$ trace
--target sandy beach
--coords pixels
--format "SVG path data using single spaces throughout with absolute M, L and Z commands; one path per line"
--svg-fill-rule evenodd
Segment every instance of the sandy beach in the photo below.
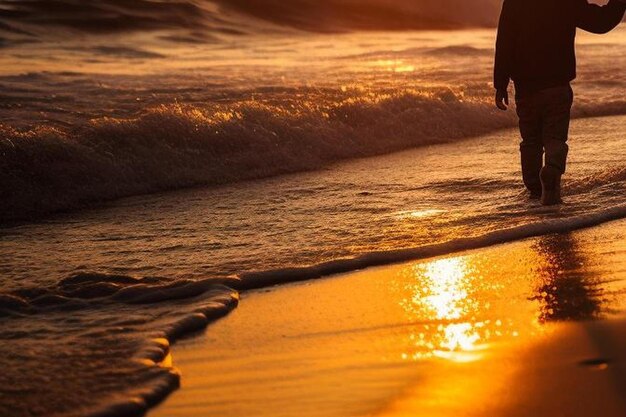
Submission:
M 204 334 L 182 342 L 173 348 L 173 364 L 182 371 L 182 388 L 148 415 L 155 417 L 228 416 L 448 416 L 621 416 L 624 412 L 621 394 L 626 376 L 623 351 L 625 322 L 623 293 L 626 288 L 626 221 L 620 221 L 581 231 L 546 236 L 443 257 L 363 270 L 319 280 L 244 293 L 239 307 L 226 318 L 210 326 Z

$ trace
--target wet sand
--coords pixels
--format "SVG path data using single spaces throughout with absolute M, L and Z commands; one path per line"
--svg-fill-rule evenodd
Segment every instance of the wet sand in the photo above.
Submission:
M 226 318 L 209 327 L 205 333 L 174 346 L 173 362 L 182 372 L 182 388 L 149 415 L 153 417 L 228 416 L 480 416 L 591 416 L 622 416 L 626 410 L 621 398 L 626 389 L 624 297 L 626 286 L 626 221 L 618 221 L 588 230 L 536 238 L 448 256 L 359 271 L 318 280 L 244 293 L 239 307 Z

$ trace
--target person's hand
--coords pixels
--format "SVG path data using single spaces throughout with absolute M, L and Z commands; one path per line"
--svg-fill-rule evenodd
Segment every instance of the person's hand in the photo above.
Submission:
M 505 111 L 508 109 L 509 103 L 508 91 L 506 90 L 497 90 L 496 92 L 495 99 L 495 103 L 497 107 L 501 110 Z

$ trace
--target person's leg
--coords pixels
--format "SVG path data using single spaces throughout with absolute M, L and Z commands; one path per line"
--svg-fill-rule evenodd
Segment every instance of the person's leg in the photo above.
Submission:
M 545 149 L 545 165 L 555 168 L 561 175 L 565 173 L 568 151 L 569 149 L 567 144 L 570 121 L 570 114 L 573 101 L 573 93 L 570 86 L 563 86 L 542 91 L 541 97 L 543 110 L 543 124 L 542 131 L 543 145 Z
M 519 127 L 522 140 L 520 147 L 521 162 L 523 181 L 526 187 L 530 192 L 532 197 L 541 197 L 541 188 L 540 173 L 543 163 L 542 119 L 541 112 L 534 94 L 528 96 L 516 98 L 516 108 L 519 119 Z
M 542 132 L 543 144 L 545 151 L 545 166 L 542 170 L 541 177 L 543 187 L 542 194 L 542 203 L 548 205 L 561 203 L 560 192 L 560 186 L 561 176 L 565 173 L 569 148 L 567 144 L 570 120 L 570 115 L 573 98 L 573 93 L 570 85 L 561 87 L 548 89 L 541 92 L 542 116 L 543 121 Z

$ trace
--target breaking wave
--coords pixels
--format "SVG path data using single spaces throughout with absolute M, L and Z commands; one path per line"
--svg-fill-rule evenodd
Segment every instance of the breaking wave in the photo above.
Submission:
M 0 193 L 3 203 L 0 213 L 0 221 L 9 221 L 43 213 L 74 208 L 90 203 L 126 196 L 191 186 L 219 184 L 317 168 L 340 159 L 374 155 L 416 146 L 461 139 L 513 125 L 512 114 L 497 114 L 487 102 L 466 98 L 447 89 L 435 93 L 411 92 L 372 96 L 353 97 L 331 104 L 304 102 L 297 104 L 275 105 L 249 101 L 226 106 L 215 105 L 207 108 L 179 105 L 163 105 L 148 109 L 139 117 L 130 119 L 100 118 L 78 127 L 62 128 L 43 126 L 24 131 L 0 124 Z
M 121 197 L 201 185 L 214 185 L 320 168 L 337 160 L 376 155 L 413 147 L 458 140 L 515 125 L 513 112 L 497 112 L 485 98 L 465 96 L 448 89 L 425 93 L 418 91 L 347 97 L 336 102 L 307 101 L 272 104 L 256 101 L 243 101 L 232 104 L 203 107 L 174 104 L 149 108 L 136 118 L 99 118 L 78 126 L 66 128 L 45 125 L 24 130 L 0 124 L 0 197 L 3 203 L 0 209 L 0 223 L 83 206 Z M 592 107 L 578 106 L 575 116 L 582 117 L 624 113 L 624 102 L 614 102 Z

